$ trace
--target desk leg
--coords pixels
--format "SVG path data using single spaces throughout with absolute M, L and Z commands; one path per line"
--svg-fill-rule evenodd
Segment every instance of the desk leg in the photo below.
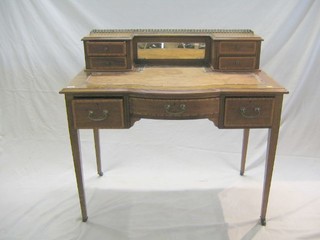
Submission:
M 241 176 L 244 175 L 245 168 L 246 162 L 247 151 L 248 145 L 249 133 L 250 129 L 246 128 L 245 130 L 244 128 L 243 137 L 242 154 L 241 163 L 240 174 Z
M 79 130 L 75 128 L 73 118 L 72 102 L 73 98 L 74 97 L 66 95 L 65 97 L 66 103 L 68 122 L 70 139 L 72 151 L 74 166 L 75 172 L 78 191 L 79 197 L 82 216 L 82 222 L 86 222 L 88 218 L 86 206 L 86 202 L 84 189 L 83 178 L 81 162 L 81 152 L 80 147 Z
M 260 218 L 261 222 L 261 225 L 265 226 L 266 224 L 266 215 L 269 196 L 274 165 L 276 153 L 277 144 L 279 132 L 281 114 L 282 100 L 282 96 L 280 96 L 276 97 L 274 116 L 273 126 L 269 129 L 268 138 L 267 156 L 265 166 L 265 172 L 263 190 L 262 201 L 261 214 Z
M 100 176 L 104 176 L 103 175 L 101 164 L 101 159 L 100 142 L 99 133 L 99 129 L 94 129 L 93 131 L 94 135 L 95 149 L 96 155 L 97 171 Z
M 86 222 L 88 218 L 87 214 L 86 203 L 84 188 L 82 173 L 81 159 L 80 144 L 79 136 L 78 131 L 77 129 L 69 128 L 70 138 L 72 150 L 74 166 L 77 184 L 79 197 L 82 216 L 83 223 L 84 222 Z

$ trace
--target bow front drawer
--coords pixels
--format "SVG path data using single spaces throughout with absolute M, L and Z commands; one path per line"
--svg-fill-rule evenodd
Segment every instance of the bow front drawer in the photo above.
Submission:
M 96 128 L 124 128 L 124 120 L 123 99 L 79 99 L 77 100 L 73 100 L 72 105 L 74 122 L 75 128 L 81 128 L 85 129 Z
M 207 118 L 211 118 L 217 115 L 219 111 L 219 98 L 195 99 L 156 99 L 134 98 L 130 98 L 130 111 L 133 116 L 137 117 L 141 117 L 159 119 L 186 119 Z
M 224 123 L 224 127 L 249 127 L 247 128 L 256 127 L 269 127 L 272 125 L 273 117 L 274 103 L 274 99 L 270 97 L 271 98 L 241 98 L 229 97 L 231 98 L 226 98 L 225 103 Z

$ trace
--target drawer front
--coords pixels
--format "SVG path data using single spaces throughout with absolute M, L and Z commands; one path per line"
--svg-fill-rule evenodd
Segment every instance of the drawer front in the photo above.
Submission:
M 270 127 L 272 124 L 273 118 L 274 102 L 274 98 L 236 98 L 230 97 L 232 98 L 226 98 L 225 102 L 224 125 L 226 127 Z
M 131 98 L 130 103 L 130 111 L 133 116 L 140 117 L 159 119 L 186 119 L 205 118 L 209 118 L 213 117 L 217 115 L 219 111 L 219 99 L 215 98 L 201 99 L 189 99 L 185 100 L 179 99 L 180 100 L 164 99 L 153 99 L 135 98 Z
M 89 68 L 92 69 L 98 69 L 102 70 L 107 69 L 123 69 L 127 68 L 127 62 L 126 57 L 91 57 L 88 59 L 89 63 Z
M 242 55 L 255 55 L 256 53 L 257 47 L 257 43 L 253 41 L 244 42 L 222 41 L 224 42 L 220 42 L 220 54 Z
M 219 69 L 226 70 L 251 70 L 256 68 L 256 57 L 220 57 L 219 60 Z
M 123 99 L 80 99 L 78 100 L 73 100 L 72 105 L 73 110 L 74 124 L 76 128 L 82 128 L 86 129 L 95 128 L 124 128 L 124 120 Z
M 86 51 L 88 56 L 125 56 L 126 54 L 126 42 L 86 42 Z

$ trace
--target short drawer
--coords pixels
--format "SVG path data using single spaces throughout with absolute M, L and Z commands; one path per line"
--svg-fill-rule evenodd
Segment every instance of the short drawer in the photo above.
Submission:
M 226 70 L 251 70 L 256 68 L 256 57 L 220 57 L 219 60 L 219 69 Z
M 274 98 L 237 98 L 231 97 L 225 99 L 224 127 L 229 127 L 270 127 L 272 124 L 273 118 L 274 102 Z
M 73 100 L 72 104 L 74 121 L 75 128 L 82 128 L 86 129 L 95 128 L 124 128 L 124 120 L 123 99 L 80 99 L 78 100 Z
M 220 54 L 241 55 L 255 55 L 257 50 L 257 42 L 253 41 L 238 42 L 236 41 L 223 41 L 221 42 L 220 43 L 219 52 Z
M 124 56 L 127 54 L 126 51 L 126 42 L 86 42 L 85 44 L 86 52 L 88 56 Z
M 219 111 L 219 98 L 195 99 L 188 99 L 184 100 L 180 99 L 176 100 L 168 99 L 155 99 L 135 98 L 131 98 L 130 103 L 130 111 L 133 116 L 140 117 L 159 119 L 184 119 L 209 118 L 213 117 L 217 115 Z
M 89 65 L 88 63 L 90 69 L 101 69 L 99 70 L 108 69 L 123 69 L 127 68 L 127 61 L 126 57 L 90 57 L 88 60 Z

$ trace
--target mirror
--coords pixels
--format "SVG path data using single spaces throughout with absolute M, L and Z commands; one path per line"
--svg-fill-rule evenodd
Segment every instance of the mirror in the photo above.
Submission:
M 137 42 L 137 58 L 140 59 L 205 59 L 205 54 L 206 42 Z

